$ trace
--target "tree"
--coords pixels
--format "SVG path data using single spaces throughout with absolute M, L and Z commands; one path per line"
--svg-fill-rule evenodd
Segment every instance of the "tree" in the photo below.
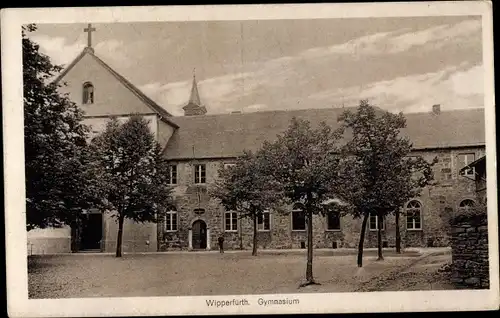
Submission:
M 431 165 L 421 158 L 407 159 L 412 149 L 412 143 L 405 137 L 401 135 L 401 129 L 405 128 L 406 121 L 402 113 L 394 114 L 381 110 L 369 105 L 367 101 L 362 101 L 356 112 L 346 111 L 339 118 L 343 123 L 344 128 L 352 134 L 352 138 L 346 143 L 342 150 L 343 157 L 340 177 L 343 186 L 339 189 L 343 200 L 351 205 L 351 212 L 355 218 L 363 218 L 358 249 L 357 265 L 362 268 L 363 246 L 367 223 L 369 216 L 375 214 L 378 222 L 378 259 L 383 260 L 382 249 L 381 230 L 384 218 L 391 213 L 396 213 L 397 220 L 400 207 L 409 199 L 418 195 L 423 187 L 432 179 L 432 172 Z M 416 172 L 421 172 L 416 177 Z
M 250 152 L 245 152 L 242 156 L 238 158 L 235 165 L 227 168 L 221 167 L 218 173 L 219 177 L 210 189 L 210 196 L 219 200 L 226 209 L 240 212 L 240 218 L 248 218 L 252 220 L 253 226 L 253 245 L 252 256 L 257 255 L 257 247 L 258 239 L 257 230 L 258 219 L 263 220 L 265 210 L 270 212 L 274 207 L 280 203 L 281 195 L 279 191 L 279 185 L 265 174 L 263 168 L 265 163 L 262 158 Z
M 172 204 L 171 191 L 168 182 L 168 164 L 162 155 L 160 145 L 155 141 L 154 136 L 149 129 L 147 120 L 139 116 L 133 116 L 121 125 L 116 118 L 111 119 L 103 132 L 92 140 L 91 147 L 93 158 L 94 169 L 100 182 L 99 191 L 104 199 L 100 207 L 104 211 L 112 215 L 118 223 L 116 258 L 122 256 L 122 248 L 123 226 L 125 219 L 129 219 L 135 222 L 157 222 L 157 214 L 169 208 Z
M 320 214 L 324 215 L 329 212 L 331 204 L 324 204 L 328 199 L 332 199 L 332 191 L 335 187 L 338 161 L 335 155 L 337 151 L 337 142 L 341 136 L 341 131 L 334 131 L 323 122 L 314 130 L 308 122 L 300 119 L 293 118 L 287 130 L 282 134 L 277 136 L 277 140 L 273 143 L 265 142 L 260 153 L 267 164 L 265 172 L 280 184 L 285 198 L 292 203 L 298 203 L 302 205 L 305 214 L 307 226 L 307 256 L 306 281 L 302 286 L 315 284 L 312 267 L 313 259 L 313 215 Z
M 65 95 L 60 94 L 58 90 L 59 86 L 49 82 L 50 78 L 60 71 L 61 67 L 52 64 L 48 56 L 41 53 L 38 45 L 28 38 L 26 33 L 37 30 L 35 24 L 22 27 L 23 71 L 24 122 L 24 138 L 25 160 L 27 231 L 35 228 L 56 227 L 66 224 L 71 224 L 82 215 L 82 211 L 92 206 L 96 198 L 93 183 L 94 179 L 88 167 L 89 160 L 86 140 L 89 128 L 83 124 L 83 112 Z
M 400 162 L 402 169 L 400 170 L 400 174 L 395 176 L 399 181 L 400 189 L 400 195 L 392 198 L 392 204 L 394 207 L 392 211 L 395 215 L 396 231 L 396 252 L 401 254 L 401 238 L 399 221 L 403 205 L 407 203 L 408 200 L 419 196 L 423 188 L 431 183 L 434 179 L 432 167 L 437 163 L 437 156 L 430 163 L 421 157 L 419 156 L 409 156 Z

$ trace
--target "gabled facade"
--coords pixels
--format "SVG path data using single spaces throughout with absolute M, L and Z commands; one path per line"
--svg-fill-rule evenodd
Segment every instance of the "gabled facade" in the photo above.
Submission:
M 157 141 L 164 147 L 178 126 L 171 119 L 172 115 L 153 101 L 96 55 L 91 47 L 86 47 L 54 82 L 61 84 L 60 93 L 65 94 L 85 112 L 84 123 L 90 126 L 92 130 L 91 136 L 100 132 L 105 128 L 106 123 L 112 116 L 121 121 L 125 121 L 133 115 L 138 114 L 146 118 Z M 88 213 L 86 220 L 81 228 L 71 228 L 35 230 L 28 233 L 28 252 L 38 254 L 88 250 L 104 252 L 112 252 L 116 249 L 117 224 L 108 214 L 103 215 L 99 210 L 93 210 Z M 123 248 L 124 252 L 157 251 L 157 225 L 152 223 L 138 224 L 126 220 L 124 227 Z

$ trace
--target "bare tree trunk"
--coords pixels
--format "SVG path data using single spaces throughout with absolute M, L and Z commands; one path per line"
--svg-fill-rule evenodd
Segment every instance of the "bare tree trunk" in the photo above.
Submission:
M 307 258 L 306 279 L 306 284 L 313 284 L 315 283 L 313 277 L 313 266 L 312 268 L 313 262 L 313 223 L 312 216 L 313 216 L 311 211 L 307 211 Z
M 382 260 L 384 259 L 382 253 L 382 233 L 383 217 L 382 213 L 378 213 L 377 222 L 377 238 L 378 252 L 378 256 L 377 261 Z
M 358 267 L 362 267 L 363 247 L 366 229 L 367 221 L 368 221 L 369 213 L 362 213 L 364 214 L 363 219 L 362 226 L 358 248 L 358 252 L 357 263 Z
M 122 245 L 123 231 L 124 217 L 122 213 L 120 213 L 118 225 L 118 235 L 117 242 L 116 257 L 122 257 Z
M 400 213 L 399 209 L 396 209 L 395 214 L 396 232 L 395 244 L 396 246 L 396 253 L 401 253 L 401 236 L 399 224 Z
M 257 216 L 254 212 L 253 217 L 253 246 L 252 255 L 255 256 L 257 255 L 257 241 L 258 243 L 257 236 Z

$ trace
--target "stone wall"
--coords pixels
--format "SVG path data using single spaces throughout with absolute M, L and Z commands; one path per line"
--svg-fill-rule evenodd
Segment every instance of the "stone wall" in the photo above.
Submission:
M 452 281 L 457 288 L 478 289 L 489 289 L 489 264 L 487 218 L 486 212 L 482 214 L 469 216 L 463 216 L 456 218 L 452 221 Z
M 197 219 L 202 219 L 210 230 L 211 248 L 217 248 L 217 237 L 223 233 L 225 240 L 225 249 L 251 248 L 253 232 L 251 220 L 238 220 L 238 232 L 224 232 L 224 209 L 208 196 L 208 189 L 217 177 L 218 170 L 225 163 L 231 163 L 232 159 L 198 159 L 172 162 L 177 165 L 177 184 L 174 191 L 178 214 L 178 231 L 174 233 L 165 233 L 163 223 L 158 224 L 158 234 L 159 250 L 188 249 L 189 229 Z M 435 181 L 423 190 L 417 199 L 422 206 L 421 229 L 406 229 L 406 216 L 401 215 L 399 224 L 402 247 L 428 247 L 449 246 L 450 229 L 447 214 L 457 213 L 459 203 L 465 199 L 475 199 L 475 182 L 457 174 L 460 168 L 458 157 L 460 153 L 475 153 L 477 159 L 484 153 L 484 147 L 471 147 L 462 149 L 419 150 L 414 153 L 431 162 L 436 156 L 438 161 L 434 168 Z M 316 215 L 313 220 L 314 238 L 313 243 L 316 248 L 331 248 L 335 245 L 339 248 L 345 247 L 353 248 L 358 245 L 361 229 L 361 220 L 346 216 L 341 218 L 341 228 L 337 231 L 328 231 L 326 217 Z M 271 227 L 268 232 L 258 232 L 258 243 L 260 248 L 284 249 L 301 248 L 306 240 L 306 231 L 292 231 L 290 213 L 272 213 L 271 218 Z M 391 215 L 385 219 L 385 229 L 381 232 L 384 245 L 390 248 L 395 247 L 395 234 L 396 230 L 395 217 Z M 206 184 L 194 185 L 194 164 L 206 164 Z M 377 247 L 377 232 L 367 229 L 364 247 Z M 200 208 L 205 209 L 205 213 L 199 217 L 192 212 Z

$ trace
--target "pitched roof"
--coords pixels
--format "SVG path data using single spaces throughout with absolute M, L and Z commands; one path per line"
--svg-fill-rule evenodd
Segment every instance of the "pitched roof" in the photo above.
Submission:
M 461 147 L 485 145 L 485 116 L 483 107 L 475 109 L 468 109 L 448 111 L 443 111 L 437 115 L 430 113 L 417 113 L 405 114 L 407 121 L 407 126 L 405 130 L 406 135 L 410 137 L 415 148 L 425 149 L 426 148 L 440 148 Z
M 246 150 L 257 151 L 265 140 L 272 141 L 287 129 L 292 117 L 301 118 L 307 120 L 314 126 L 324 121 L 334 129 L 340 126 L 337 118 L 344 110 L 353 108 L 329 108 L 327 109 L 311 109 L 287 111 L 273 111 L 245 113 L 173 117 L 172 119 L 180 128 L 175 131 L 165 149 L 165 156 L 170 159 L 215 158 L 236 157 Z M 484 114 L 484 109 L 443 111 L 439 114 L 427 113 L 415 113 L 405 114 L 408 127 L 401 132 L 412 140 L 415 149 L 459 147 L 485 145 Z
M 152 100 L 147 96 L 128 80 L 118 73 L 113 69 L 106 63 L 95 54 L 91 48 L 86 47 L 70 64 L 54 81 L 54 83 L 58 83 L 83 57 L 87 54 L 91 56 L 101 65 L 107 70 L 135 95 L 148 106 L 156 113 L 160 115 L 163 120 L 178 129 L 178 125 L 171 120 L 172 115 L 162 107 Z

